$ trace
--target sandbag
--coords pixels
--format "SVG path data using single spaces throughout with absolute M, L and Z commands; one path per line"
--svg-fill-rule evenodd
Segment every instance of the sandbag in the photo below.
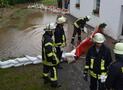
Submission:
M 43 62 L 41 60 L 36 57 L 31 57 L 33 56 L 26 55 L 26 59 L 27 58 L 32 61 L 33 64 L 37 64 Z
M 32 60 L 31 62 L 28 58 L 24 57 L 22 58 L 17 58 L 16 60 L 21 64 L 22 63 L 24 65 L 32 64 Z
M 0 64 L 0 68 L 9 68 L 13 66 L 15 64 L 12 64 L 8 59 L 7 61 L 3 61 L 3 63 L 1 60 Z
M 42 56 L 40 55 L 38 55 L 37 58 L 41 60 L 42 60 Z

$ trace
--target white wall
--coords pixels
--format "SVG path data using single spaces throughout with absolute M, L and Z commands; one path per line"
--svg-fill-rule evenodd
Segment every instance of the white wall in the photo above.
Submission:
M 118 39 L 119 35 L 119 27 L 120 21 L 121 9 L 121 5 L 120 0 L 113 0 L 113 3 L 112 0 L 101 0 L 101 4 L 100 9 L 101 7 L 100 18 L 102 19 L 108 24 L 107 29 L 107 34 L 115 39 Z
M 106 22 L 107 23 L 106 34 L 107 34 L 113 38 L 116 39 L 118 39 L 119 36 L 121 31 L 120 32 L 121 28 L 121 24 L 120 26 L 121 20 L 120 21 L 121 17 L 121 5 L 123 5 L 123 0 L 99 0 L 101 1 L 100 6 L 100 12 L 99 17 L 97 16 L 92 15 L 92 12 L 94 8 L 94 1 L 96 0 L 79 0 L 81 1 L 80 10 L 76 9 L 75 5 L 76 1 L 77 0 L 70 0 L 70 12 L 73 16 L 78 17 L 89 15 L 93 16 L 92 17 L 91 21 L 88 22 L 88 24 L 94 27 L 98 25 L 98 24 L 102 22 Z
M 79 18 L 81 14 L 80 9 L 76 8 L 75 5 L 77 1 L 78 0 L 70 0 L 70 11 L 71 15 L 75 16 L 75 17 Z M 82 0 L 80 0 L 80 1 L 81 1 Z

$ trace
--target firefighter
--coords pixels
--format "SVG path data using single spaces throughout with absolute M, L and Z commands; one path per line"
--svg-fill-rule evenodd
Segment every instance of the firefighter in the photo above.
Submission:
M 120 43 L 116 43 L 114 49 L 115 57 L 116 61 L 111 64 L 108 70 L 108 76 L 106 80 L 106 85 L 108 90 L 123 90 L 123 43 L 119 42 Z
M 90 20 L 90 16 L 85 16 L 84 18 L 80 18 L 75 21 L 73 25 L 74 25 L 74 31 L 72 37 L 71 44 L 74 45 L 74 40 L 77 33 L 78 35 L 78 42 L 81 42 L 81 31 L 84 31 L 84 27 L 89 20 Z
M 87 82 L 88 78 L 88 73 L 90 77 L 90 90 L 106 90 L 105 87 L 105 81 L 107 74 L 107 68 L 111 62 L 112 61 L 110 49 L 104 45 L 105 38 L 103 34 L 99 33 L 96 33 L 93 38 L 94 44 L 92 47 L 90 47 L 86 56 L 86 64 L 85 66 L 83 76 L 85 81 L 86 80 Z
M 53 35 L 55 28 L 56 27 L 54 23 L 49 23 L 51 24 L 48 24 L 44 30 L 45 30 L 45 33 L 43 34 L 42 41 L 42 53 L 43 67 L 43 74 L 44 84 L 47 84 L 49 82 L 51 83 L 51 87 L 60 87 L 60 85 L 58 83 L 58 77 L 57 70 L 56 66 L 58 65 L 59 61 L 56 55 L 56 52 L 52 36 L 53 36 Z M 50 74 L 50 78 L 49 76 Z
M 62 54 L 63 50 L 61 50 L 65 47 L 66 43 L 66 37 L 63 26 L 64 26 L 65 21 L 66 23 L 66 18 L 62 16 L 58 18 L 56 23 L 57 23 L 54 34 L 54 40 L 55 38 L 54 42 L 55 40 L 55 45 L 57 53 L 57 56 L 60 62 L 61 62 Z M 58 67 L 59 69 L 63 69 L 62 68 L 59 64 Z
M 98 27 L 97 27 L 95 31 L 92 35 L 93 38 L 94 34 L 98 33 L 102 33 L 104 36 L 105 32 L 104 34 L 104 29 L 107 25 L 107 24 L 103 22 L 104 23 L 100 23 Z

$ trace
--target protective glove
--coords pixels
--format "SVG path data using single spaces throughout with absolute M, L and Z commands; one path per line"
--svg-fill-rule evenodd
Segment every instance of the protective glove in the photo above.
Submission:
M 88 81 L 88 74 L 86 73 L 83 74 L 83 79 L 86 81 Z
M 101 83 L 105 83 L 105 82 L 107 78 L 107 76 L 106 75 L 102 75 L 100 76 L 101 82 Z

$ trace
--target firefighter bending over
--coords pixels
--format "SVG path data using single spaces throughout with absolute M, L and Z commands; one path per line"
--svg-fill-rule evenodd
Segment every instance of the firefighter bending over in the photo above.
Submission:
M 90 16 L 85 16 L 85 17 L 77 19 L 74 23 L 73 26 L 74 24 L 74 31 L 72 37 L 71 44 L 74 45 L 74 40 L 77 33 L 78 35 L 78 43 L 82 42 L 81 41 L 81 32 L 84 31 L 84 27 L 89 20 L 90 20 Z
M 44 84 L 51 83 L 51 87 L 60 87 L 60 85 L 58 83 L 58 75 L 56 66 L 58 65 L 59 61 L 56 55 L 56 52 L 54 44 L 52 37 L 56 26 L 55 25 L 54 23 L 50 23 L 52 24 L 48 24 L 44 30 L 45 30 L 45 33 L 43 34 L 42 41 L 42 53 L 43 67 L 43 74 Z M 50 78 L 49 76 L 50 74 Z
M 105 40 L 105 39 L 104 35 L 100 33 L 96 33 L 93 38 L 94 44 L 88 51 L 87 55 L 86 56 L 86 63 L 84 71 L 84 76 L 83 76 L 86 81 L 88 80 L 88 73 L 90 77 L 90 90 L 106 90 L 105 83 L 105 82 L 107 75 L 107 68 L 111 62 L 112 61 L 110 49 L 103 44 Z

